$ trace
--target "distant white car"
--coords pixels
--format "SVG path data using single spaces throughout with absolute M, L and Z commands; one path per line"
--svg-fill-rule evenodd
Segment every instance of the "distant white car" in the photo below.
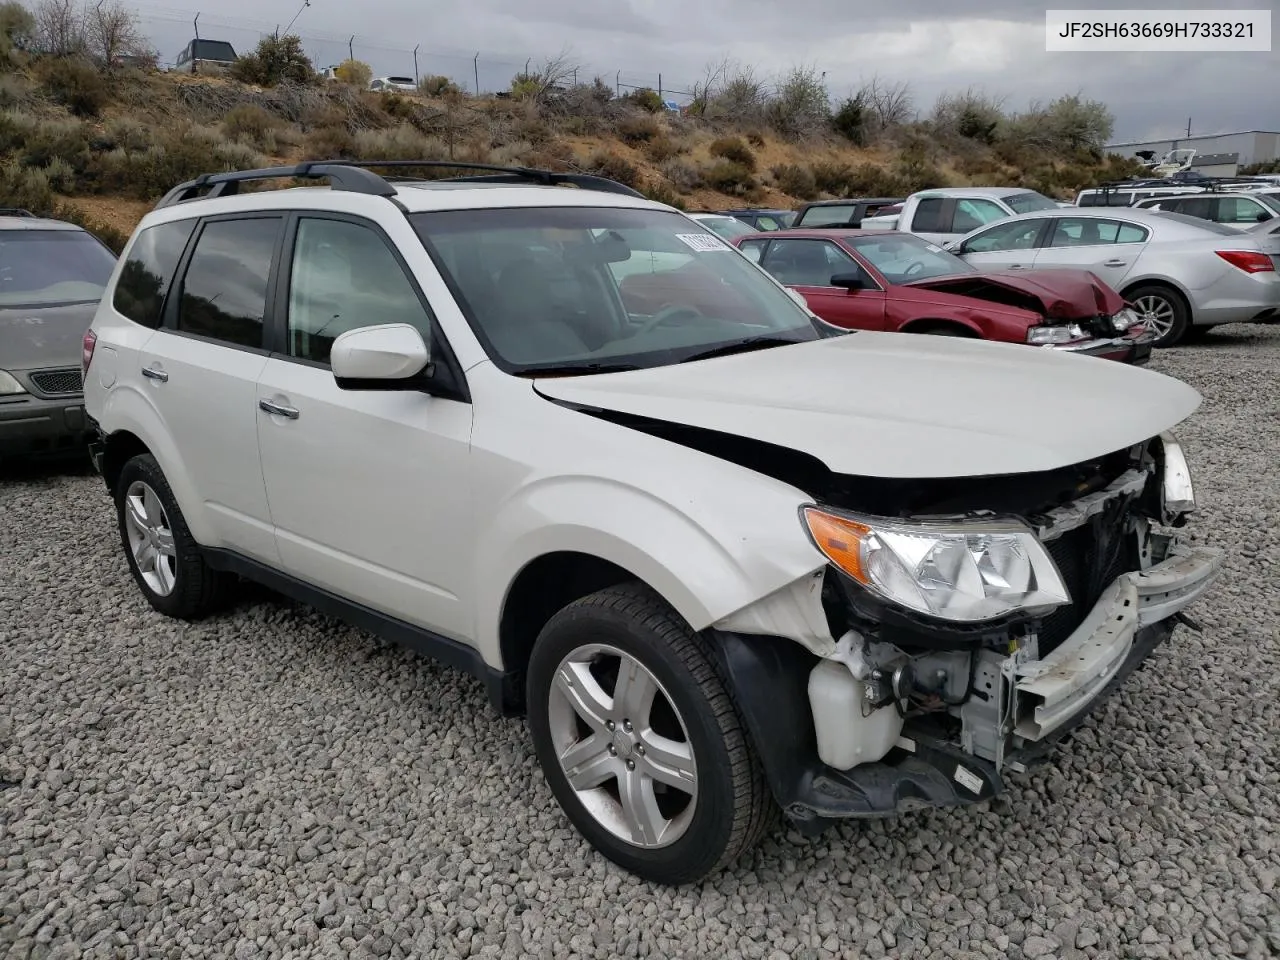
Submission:
M 1040 270 L 1046 268 L 1081 268 L 1090 270 L 1132 302 L 1159 336 L 1156 346 L 1173 346 L 1192 329 L 1236 322 L 1280 322 L 1280 235 L 1252 234 L 1184 214 L 1129 208 L 1050 209 L 1008 218 L 977 229 L 947 248 L 979 268 L 993 270 Z
M 416 83 L 412 77 L 390 76 L 372 79 L 369 86 L 369 90 L 388 92 L 416 92 L 418 88 Z
M 739 237 L 758 232 L 754 229 L 733 216 L 711 213 L 691 213 L 690 216 L 701 223 L 710 231 L 725 240 L 731 241 Z
M 1218 223 L 1239 231 L 1246 231 L 1259 224 L 1280 217 L 1280 188 L 1267 188 L 1250 191 L 1234 191 L 1230 192 L 1208 191 L 1174 196 L 1150 198 L 1134 203 L 1137 208 L 1175 212 Z

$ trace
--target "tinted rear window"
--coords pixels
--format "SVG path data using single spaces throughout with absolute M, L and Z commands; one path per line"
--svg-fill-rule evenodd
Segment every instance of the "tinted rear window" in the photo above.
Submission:
M 857 204 L 841 204 L 839 205 L 828 205 L 811 207 L 802 214 L 799 225 L 810 226 L 819 226 L 848 223 L 857 210 Z
M 0 230 L 0 306 L 10 307 L 92 302 L 101 299 L 117 261 L 116 257 L 95 238 L 84 232 L 64 230 Z
M 114 293 L 113 304 L 115 310 L 135 322 L 154 329 L 160 326 L 164 300 L 178 264 L 196 221 L 184 220 L 157 225 L 142 230 L 131 248 Z

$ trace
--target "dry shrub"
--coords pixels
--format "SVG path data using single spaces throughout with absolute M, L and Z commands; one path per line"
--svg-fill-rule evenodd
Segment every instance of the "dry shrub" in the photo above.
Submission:
M 103 145 L 95 148 L 102 150 L 120 148 L 132 151 L 146 150 L 151 145 L 153 138 L 152 131 L 142 123 L 129 118 L 118 118 L 107 122 L 101 138 Z
M 103 193 L 120 194 L 141 199 L 154 199 L 180 183 L 207 172 L 219 172 L 263 166 L 268 162 L 249 146 L 225 140 L 217 131 L 197 127 L 175 129 L 161 136 L 153 145 L 142 151 L 134 151 L 118 148 L 95 158 L 92 172 L 96 177 L 98 190 Z
M 110 91 L 107 79 L 90 61 L 76 57 L 56 57 L 39 60 L 36 69 L 36 74 L 41 84 L 55 100 L 65 105 L 73 114 L 83 117 L 96 117 L 110 100 Z
M 776 186 L 783 192 L 791 196 L 804 200 L 812 200 L 818 196 L 817 182 L 812 171 L 802 166 L 794 164 L 784 164 L 774 168 L 772 172 Z
M 30 86 L 23 76 L 16 74 L 0 74 L 0 108 L 17 107 L 23 106 L 29 101 L 31 94 Z
M 625 143 L 634 144 L 651 142 L 662 136 L 662 128 L 656 119 L 649 115 L 625 117 L 617 126 L 617 136 Z
M 713 157 L 720 157 L 744 168 L 749 172 L 755 172 L 757 164 L 755 155 L 743 140 L 737 137 L 724 137 L 714 140 L 709 147 L 709 151 Z
M 747 139 L 749 144 L 757 148 L 762 148 L 767 144 L 764 137 L 759 131 L 752 131 L 747 134 Z
M 25 209 L 38 215 L 51 213 L 56 200 L 47 175 L 42 169 L 21 166 L 14 161 L 0 165 L 0 207 L 5 207 Z
M 355 137 L 345 126 L 328 124 L 313 128 L 304 140 L 307 155 L 313 159 L 358 159 Z
M 702 171 L 695 166 L 685 161 L 679 160 L 672 160 L 663 164 L 661 168 L 664 177 L 678 190 L 689 191 L 696 190 L 704 185 L 704 177 Z
M 280 125 L 278 120 L 261 107 L 249 104 L 243 104 L 230 110 L 222 122 L 222 130 L 231 139 L 244 141 L 260 149 L 266 149 L 269 140 L 274 147 L 274 136 Z
M 677 143 L 667 136 L 660 136 L 646 143 L 642 149 L 645 156 L 654 163 L 663 163 L 677 156 L 681 151 Z
M 425 136 L 407 123 L 388 130 L 361 131 L 354 135 L 354 145 L 357 158 L 364 160 L 433 160 L 448 159 L 448 148 L 438 139 Z
M 641 181 L 641 175 L 638 167 L 622 156 L 612 151 L 596 151 L 589 160 L 589 172 L 618 182 L 631 187 L 637 187 Z
M 686 209 L 686 204 L 675 190 L 665 182 L 657 182 L 644 186 L 640 191 L 649 199 L 682 210 Z
M 56 161 L 64 162 L 76 176 L 83 173 L 91 164 L 90 141 L 90 128 L 86 123 L 76 120 L 45 120 L 33 122 L 28 129 L 21 148 L 15 151 L 20 163 L 25 166 L 47 167 Z M 61 190 L 68 186 L 64 177 L 57 189 Z

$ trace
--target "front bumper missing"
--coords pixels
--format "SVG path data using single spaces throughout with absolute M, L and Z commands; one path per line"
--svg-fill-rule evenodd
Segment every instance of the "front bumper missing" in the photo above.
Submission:
M 840 819 L 888 817 L 922 808 L 959 806 L 986 801 L 1003 791 L 1002 770 L 1020 772 L 1045 759 L 1053 747 L 1096 710 L 1172 634 L 1178 613 L 1206 590 L 1221 570 L 1220 550 L 1171 545 L 1161 561 L 1146 570 L 1120 576 L 1109 587 L 1077 630 L 1045 659 L 1020 663 L 1012 656 L 999 665 L 1000 701 L 1017 721 L 995 731 L 1000 745 L 992 756 L 980 756 L 909 724 L 897 746 L 879 762 L 862 764 L 843 772 L 818 761 L 811 715 L 805 709 L 779 709 L 779 704 L 806 704 L 808 675 L 817 660 L 797 643 L 783 638 L 714 631 L 714 650 L 760 756 L 774 796 L 795 829 L 813 835 Z
M 1143 365 L 1149 361 L 1157 335 L 1145 327 L 1139 332 L 1108 338 L 1099 338 L 1060 344 L 1044 344 L 1043 348 L 1082 355 L 1127 362 L 1133 365 Z
M 1168 558 L 1146 570 L 1119 576 L 1106 590 L 1078 628 L 1045 658 L 1018 666 L 1009 664 L 1001 673 L 1015 677 L 1016 700 L 1013 715 L 1021 717 L 1013 731 L 1016 738 L 1038 742 L 1072 720 L 1075 715 L 1092 710 L 1096 700 L 1129 659 L 1141 629 L 1172 617 L 1201 595 L 1221 571 L 1221 552 L 1213 549 L 1172 546 Z M 1025 710 L 1028 701 L 1035 707 Z

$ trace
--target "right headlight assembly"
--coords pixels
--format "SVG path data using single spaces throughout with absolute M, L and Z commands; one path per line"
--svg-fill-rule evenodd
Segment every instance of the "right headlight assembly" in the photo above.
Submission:
M 943 620 L 972 623 L 996 619 L 1012 613 L 1042 614 L 1071 601 L 1056 565 L 1029 528 L 1016 520 L 917 522 L 839 512 L 809 506 L 802 509 L 803 520 L 816 546 L 837 568 L 869 591 L 892 603 Z

